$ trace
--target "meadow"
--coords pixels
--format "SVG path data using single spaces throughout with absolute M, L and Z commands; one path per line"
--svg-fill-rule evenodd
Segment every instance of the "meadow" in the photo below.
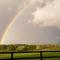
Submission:
M 15 58 L 24 58 L 19 60 L 40 60 L 40 58 L 30 59 L 24 59 L 27 58 L 31 58 L 36 57 L 40 57 L 40 53 L 14 53 L 13 56 Z M 47 57 L 54 56 L 60 56 L 60 52 L 44 52 L 43 55 L 43 57 Z M 0 54 L 0 59 L 3 59 L 1 58 L 6 59 L 7 59 L 11 58 L 11 54 Z M 60 60 L 60 58 L 43 58 L 43 60 Z
M 0 52 L 16 52 L 27 51 L 31 50 L 29 51 L 35 51 L 33 50 L 38 51 L 37 50 L 47 51 L 51 50 L 49 51 L 55 51 L 53 50 L 58 51 L 60 51 L 60 46 L 58 45 L 59 46 L 53 45 L 48 45 L 50 46 L 44 45 L 45 46 L 39 45 L 40 46 L 33 45 L 35 46 L 29 45 L 30 46 L 26 45 L 11 45 L 7 46 L 4 46 L 6 47 L 2 46 L 4 47 L 0 46 Z M 13 54 L 13 58 L 22 58 L 24 58 L 19 60 L 41 60 L 39 59 L 41 58 L 37 58 L 36 57 L 40 57 L 40 52 L 35 52 L 37 53 L 32 52 L 34 53 L 15 53 Z M 60 56 L 60 52 L 42 52 L 42 57 L 47 57 L 56 56 Z M 11 58 L 11 54 L 9 53 L 7 54 L 0 54 L 0 59 L 7 59 Z M 43 60 L 60 60 L 60 58 L 43 58 Z M 36 59 L 24 59 L 27 58 L 33 58 L 34 56 L 35 58 Z M 18 60 L 20 59 L 16 59 Z M 33 48 L 34 48 L 35 49 L 33 49 Z

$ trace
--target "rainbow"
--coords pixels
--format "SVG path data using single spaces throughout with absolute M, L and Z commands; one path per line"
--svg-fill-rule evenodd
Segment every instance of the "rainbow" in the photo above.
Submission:
M 26 10 L 24 9 L 19 11 L 18 11 L 15 16 L 14 16 L 12 20 L 6 29 L 1 40 L 0 44 L 2 44 L 6 37 L 12 26 L 16 20 L 19 15 L 20 14 L 24 11 L 22 10 Z
M 28 4 L 28 6 L 26 6 L 21 10 L 17 12 L 17 13 L 12 20 L 6 29 L 4 33 L 2 38 L 1 39 L 0 44 L 4 44 L 3 43 L 6 37 L 12 26 L 18 17 L 19 16 L 26 10 L 26 8 L 30 7 L 33 3 L 29 3 L 31 4 Z

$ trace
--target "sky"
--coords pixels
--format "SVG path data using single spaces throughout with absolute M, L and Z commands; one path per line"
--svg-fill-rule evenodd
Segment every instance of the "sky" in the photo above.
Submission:
M 12 20 L 19 10 L 23 8 L 23 2 L 24 4 L 23 0 L 0 0 L 0 40 L 2 36 L 5 31 L 5 30 L 9 24 Z
M 1 15 L 0 19 L 1 23 L 0 21 L 1 25 L 0 23 L 1 30 L 0 28 L 1 33 L 0 35 L 2 36 L 1 40 L 1 44 L 59 44 L 60 42 L 60 0 L 7 0 L 5 1 L 1 1 L 2 3 L 6 3 L 4 6 L 4 4 L 2 5 L 1 3 L 1 8 L 2 6 L 1 10 L 2 12 L 0 14 Z

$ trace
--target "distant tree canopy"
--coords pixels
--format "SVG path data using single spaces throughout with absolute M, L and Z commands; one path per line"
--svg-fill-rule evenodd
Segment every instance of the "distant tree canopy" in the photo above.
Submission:
M 13 51 L 11 52 L 16 51 L 16 52 L 19 51 L 28 51 L 41 50 L 60 50 L 60 45 L 50 45 L 52 44 L 44 45 L 29 45 L 21 44 L 17 44 L 15 45 L 0 45 L 0 53 L 1 51 L 6 52 L 4 51 L 8 52 L 9 50 L 9 52 Z

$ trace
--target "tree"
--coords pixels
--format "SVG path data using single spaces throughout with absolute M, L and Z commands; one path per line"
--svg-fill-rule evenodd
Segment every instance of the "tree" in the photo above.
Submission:
M 9 45 L 8 48 L 9 51 L 16 51 L 16 45 Z

